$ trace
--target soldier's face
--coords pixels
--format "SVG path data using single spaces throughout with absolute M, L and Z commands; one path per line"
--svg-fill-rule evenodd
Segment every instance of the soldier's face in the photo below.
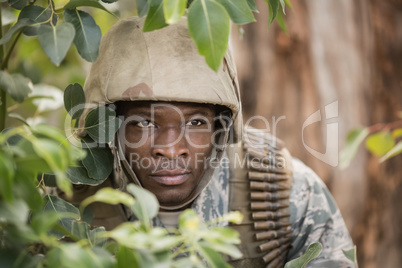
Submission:
M 124 129 L 125 139 L 124 143 L 125 155 L 133 170 L 137 176 L 143 187 L 155 194 L 161 205 L 170 206 L 180 204 L 190 199 L 194 196 L 196 188 L 203 176 L 212 152 L 212 140 L 214 129 L 215 108 L 211 105 L 189 103 L 143 102 L 129 102 L 124 105 L 123 113 L 125 118 Z

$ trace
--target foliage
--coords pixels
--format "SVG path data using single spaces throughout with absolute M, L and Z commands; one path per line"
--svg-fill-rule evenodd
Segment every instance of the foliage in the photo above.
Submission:
M 312 244 L 311 244 L 303 255 L 297 258 L 292 260 L 286 264 L 284 268 L 303 268 L 312 260 L 317 257 L 318 257 L 322 250 L 322 246 L 321 243 L 317 242 Z
M 357 267 L 357 258 L 356 251 L 356 247 L 355 245 L 352 249 L 348 250 L 342 250 L 344 255 L 350 260 L 354 263 L 355 267 Z
M 402 120 L 397 121 L 386 124 L 378 124 L 368 127 L 358 128 L 351 130 L 348 134 L 345 145 L 340 154 L 340 168 L 343 169 L 349 166 L 350 163 L 354 158 L 361 143 L 365 140 L 365 146 L 374 156 L 380 157 L 380 161 L 382 162 L 401 153 L 402 153 Z

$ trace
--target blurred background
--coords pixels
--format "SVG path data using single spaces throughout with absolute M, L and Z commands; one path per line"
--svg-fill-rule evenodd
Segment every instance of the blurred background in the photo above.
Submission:
M 318 173 L 330 189 L 339 206 L 357 249 L 359 267 L 402 267 L 402 154 L 380 163 L 379 158 L 369 153 L 362 145 L 348 168 L 341 170 L 338 164 L 334 167 L 313 156 L 303 144 L 303 130 L 305 145 L 318 152 L 326 153 L 327 123 L 337 123 L 339 128 L 339 150 L 343 148 L 348 131 L 358 127 L 371 126 L 381 128 L 392 122 L 400 121 L 402 109 L 402 0 L 379 1 L 365 0 L 302 0 L 292 1 L 293 9 L 287 9 L 285 19 L 288 31 L 281 30 L 275 22 L 268 28 L 268 8 L 262 0 L 256 0 L 260 12 L 256 16 L 257 22 L 246 25 L 239 29 L 235 26 L 232 30 L 231 45 L 237 63 L 245 120 L 257 114 L 267 119 L 271 127 L 276 124 L 275 134 L 286 143 L 293 156 L 298 157 Z M 33 97 L 21 104 L 8 100 L 11 117 L 7 117 L 7 126 L 19 124 L 19 118 L 24 118 L 31 122 L 44 122 L 63 128 L 65 117 L 62 98 L 64 89 L 71 83 L 84 83 L 89 64 L 79 57 L 73 46 L 59 68 L 55 67 L 43 52 L 37 39 L 23 36 L 23 42 L 19 42 L 9 65 L 10 72 L 20 72 L 31 79 L 34 85 L 34 96 L 49 95 L 51 99 L 38 99 Z M 119 19 L 101 10 L 89 9 L 91 14 L 104 33 Z M 121 0 L 117 4 L 107 5 L 108 9 L 119 13 L 121 18 L 134 15 L 135 1 Z M 338 101 L 338 117 L 326 120 L 324 106 Z M 315 111 L 321 111 L 322 120 L 303 128 L 303 124 Z M 253 126 L 266 128 L 262 120 L 253 120 Z M 64 5 L 68 0 L 55 0 L 56 7 Z M 9 14 L 2 19 L 11 19 L 13 14 Z
M 402 267 L 402 154 L 380 163 L 379 158 L 369 154 L 363 144 L 347 169 L 340 170 L 339 166 L 333 167 L 319 160 L 308 152 L 302 142 L 303 122 L 317 110 L 321 110 L 322 120 L 304 128 L 304 141 L 310 147 L 322 153 L 326 153 L 326 124 L 335 122 L 339 124 L 339 148 L 343 148 L 347 134 L 352 129 L 364 126 L 381 127 L 383 123 L 401 121 L 402 101 L 402 0 L 379 1 L 359 0 L 354 1 L 346 0 L 331 1 L 327 0 L 292 0 L 293 9 L 286 12 L 287 33 L 283 32 L 275 22 L 267 31 L 268 11 L 263 1 L 257 1 L 260 13 L 255 15 L 257 22 L 244 26 L 243 40 L 237 29 L 233 29 L 232 44 L 238 69 L 240 86 L 243 100 L 243 111 L 246 118 L 256 115 L 263 115 L 273 127 L 273 115 L 277 120 L 281 115 L 287 118 L 277 123 L 276 135 L 285 141 L 292 154 L 303 161 L 319 174 L 331 191 L 339 206 L 357 249 L 359 267 Z M 337 101 L 339 116 L 335 119 L 325 120 L 324 106 Z M 262 120 L 255 120 L 256 127 L 264 127 Z

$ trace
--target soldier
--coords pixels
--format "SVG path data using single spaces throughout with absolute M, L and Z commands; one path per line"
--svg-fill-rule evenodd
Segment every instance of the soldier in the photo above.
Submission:
M 128 182 L 140 185 L 155 194 L 162 208 L 154 223 L 166 227 L 176 226 L 179 214 L 186 208 L 193 208 L 206 221 L 237 209 L 244 214 L 245 220 L 240 226 L 232 226 L 239 231 L 242 242 L 240 248 L 244 255 L 243 259 L 229 261 L 233 266 L 280 267 L 286 262 L 303 254 L 311 243 L 322 242 L 323 252 L 310 264 L 315 267 L 350 267 L 354 265 L 342 254 L 342 249 L 351 249 L 353 245 L 339 210 L 325 185 L 315 173 L 300 161 L 291 157 L 281 141 L 265 132 L 242 126 L 241 104 L 235 66 L 228 51 L 218 72 L 212 71 L 199 54 L 188 33 L 187 22 L 184 18 L 180 23 L 147 33 L 142 32 L 143 19 L 131 18 L 119 22 L 106 34 L 101 43 L 98 60 L 92 65 L 84 87 L 86 98 L 89 105 L 116 105 L 118 114 L 125 119 L 111 147 L 115 157 L 115 169 L 112 176 L 98 187 L 88 187 L 76 191 L 72 201 L 78 202 L 101 187 L 110 186 L 123 189 Z M 124 221 L 131 220 L 133 216 L 122 208 L 98 204 L 94 209 L 94 225 L 102 225 L 109 229 Z M 81 118 L 82 123 L 90 109 L 86 109 Z

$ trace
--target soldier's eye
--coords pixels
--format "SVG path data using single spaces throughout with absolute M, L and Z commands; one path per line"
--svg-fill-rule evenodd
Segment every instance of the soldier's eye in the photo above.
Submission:
M 140 121 L 136 123 L 136 125 L 142 128 L 144 128 L 155 127 L 155 126 L 151 121 L 147 120 L 142 120 L 144 121 Z
M 200 126 L 206 124 L 206 122 L 202 120 L 196 119 L 195 119 L 188 121 L 186 124 L 186 126 Z

